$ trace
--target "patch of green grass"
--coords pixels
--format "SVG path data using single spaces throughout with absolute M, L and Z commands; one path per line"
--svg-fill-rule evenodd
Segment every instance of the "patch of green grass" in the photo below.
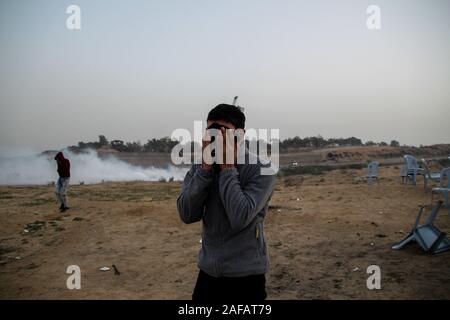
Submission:
M 55 203 L 56 200 L 53 198 L 37 198 L 33 199 L 30 199 L 30 201 L 27 201 L 20 204 L 20 206 L 30 207 L 42 205 L 46 204 Z
M 299 175 L 311 174 L 312 175 L 320 175 L 326 172 L 334 170 L 358 169 L 366 168 L 368 166 L 364 163 L 359 164 L 343 164 L 331 166 L 332 165 L 314 166 L 302 166 L 292 167 L 292 166 L 280 168 L 278 175 L 282 176 Z
M 108 186 L 103 189 L 101 189 L 97 186 L 93 188 L 86 187 L 74 189 L 70 192 L 70 196 L 85 199 L 92 201 L 114 201 L 137 202 L 144 200 L 148 201 L 149 197 L 154 201 L 158 201 L 170 199 L 178 195 L 180 189 L 179 185 L 174 185 L 166 183 L 162 183 L 158 184 L 154 184 L 141 186 L 130 186 L 125 184 L 118 186 Z
M 49 190 L 40 190 L 34 193 L 35 198 L 36 197 L 38 197 L 43 196 L 48 194 L 49 192 Z M 52 192 L 49 193 L 52 193 L 54 194 L 54 191 Z
M 306 166 L 304 167 L 285 167 L 280 169 L 278 174 L 282 176 L 299 175 L 309 174 L 314 175 L 318 175 L 322 174 L 328 170 L 326 166 Z
M 450 159 L 446 158 L 447 159 L 442 159 L 438 160 L 438 163 L 443 167 L 449 167 L 450 165 Z
M 350 164 L 342 166 L 340 167 L 343 168 L 348 169 L 352 169 L 357 170 L 367 168 L 367 164 L 363 163 L 358 163 L 360 164 Z
M 15 197 L 8 191 L 0 191 L 0 200 L 7 199 L 12 199 Z

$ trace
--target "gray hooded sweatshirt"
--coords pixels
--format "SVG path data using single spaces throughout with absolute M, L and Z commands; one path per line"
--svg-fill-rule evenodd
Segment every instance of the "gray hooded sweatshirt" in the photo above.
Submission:
M 188 224 L 203 220 L 202 245 L 199 255 L 198 267 L 209 275 L 216 277 L 224 276 L 229 277 L 239 277 L 267 273 L 269 266 L 269 260 L 264 231 L 264 219 L 268 210 L 268 204 L 272 195 L 275 183 L 275 175 L 260 175 L 260 167 L 269 167 L 269 164 L 262 164 L 258 158 L 256 164 L 239 164 L 232 168 L 216 173 L 212 171 L 207 172 L 202 169 L 200 165 L 193 165 L 185 177 L 181 193 L 177 200 L 177 207 L 182 221 Z

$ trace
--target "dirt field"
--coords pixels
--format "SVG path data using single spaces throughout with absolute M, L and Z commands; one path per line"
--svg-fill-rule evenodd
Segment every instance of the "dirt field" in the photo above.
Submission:
M 189 299 L 198 273 L 196 262 L 199 247 L 201 224 L 183 225 L 178 216 L 175 201 L 180 188 L 180 182 L 132 182 L 77 186 L 72 186 L 70 190 L 71 209 L 65 214 L 58 213 L 52 186 L 20 187 L 0 187 L 0 298 L 5 299 L 73 299 L 91 298 L 96 299 Z M 399 169 L 395 167 L 382 167 L 380 184 L 369 185 L 361 179 L 365 172 L 361 170 L 334 170 L 322 175 L 279 178 L 266 223 L 271 269 L 268 275 L 268 299 L 450 299 L 450 252 L 435 256 L 426 255 L 415 243 L 401 251 L 391 250 L 391 245 L 405 236 L 415 219 L 419 205 L 430 204 L 430 193 L 424 193 L 421 179 L 417 187 L 400 185 L 397 179 Z M 382 273 L 382 290 L 368 290 L 366 286 L 366 268 L 371 264 L 380 265 Z M 66 285 L 66 267 L 74 264 L 81 268 L 81 290 L 67 290 Z M 450 232 L 450 217 L 444 208 L 435 224 L 444 231 Z M 116 276 L 113 271 L 99 271 L 99 267 L 116 265 L 121 274 Z

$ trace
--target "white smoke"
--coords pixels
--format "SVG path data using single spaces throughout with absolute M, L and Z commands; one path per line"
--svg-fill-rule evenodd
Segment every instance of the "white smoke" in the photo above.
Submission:
M 166 168 L 133 166 L 112 156 L 101 159 L 95 151 L 90 150 L 86 152 L 78 154 L 64 151 L 64 155 L 71 161 L 71 184 L 77 184 L 81 182 L 89 184 L 110 181 L 157 181 L 161 179 L 168 180 L 172 178 L 175 180 L 182 180 L 187 172 L 186 168 L 175 167 L 171 165 Z M 33 154 L 29 152 L 9 153 L 6 157 L 3 151 L 0 155 L 0 185 L 38 185 L 47 184 L 58 179 L 56 160 L 51 156 L 40 154 Z

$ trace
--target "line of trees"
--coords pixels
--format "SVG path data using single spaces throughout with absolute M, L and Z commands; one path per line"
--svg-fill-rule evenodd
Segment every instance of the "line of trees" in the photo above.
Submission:
M 153 152 L 170 153 L 173 147 L 178 144 L 178 141 L 172 140 L 168 137 L 159 138 L 159 139 L 154 138 L 143 144 L 139 141 L 131 142 L 126 142 L 122 140 L 115 140 L 109 141 L 104 135 L 100 135 L 98 141 L 92 142 L 79 142 L 77 146 L 69 147 L 73 150 L 108 148 L 114 149 L 120 152 Z M 361 139 L 355 137 L 343 138 L 332 138 L 326 139 L 319 135 L 316 136 L 301 138 L 297 136 L 280 141 L 279 144 L 280 151 L 285 151 L 303 148 L 321 148 L 328 147 L 351 146 L 375 146 L 373 145 L 399 147 L 400 143 L 394 139 L 389 144 L 385 142 L 376 143 L 372 141 L 368 141 L 364 144 Z M 195 141 L 190 144 L 193 145 Z
M 78 145 L 70 147 L 73 150 L 91 149 L 110 148 L 114 149 L 120 152 L 158 152 L 169 153 L 172 149 L 178 142 L 170 139 L 169 137 L 165 137 L 158 139 L 154 138 L 149 140 L 143 145 L 140 141 L 126 142 L 122 140 L 115 140 L 109 141 L 104 135 L 100 135 L 98 141 L 90 142 L 78 142 Z
M 362 140 L 354 137 L 346 138 L 334 138 L 326 139 L 319 135 L 317 136 L 307 137 L 303 138 L 303 139 L 297 136 L 293 138 L 288 138 L 284 140 L 280 141 L 280 149 L 282 150 L 304 148 L 321 148 L 329 146 L 359 146 L 363 145 Z
M 321 148 L 328 147 L 351 146 L 374 146 L 376 145 L 381 146 L 385 146 L 400 147 L 400 143 L 395 140 L 391 140 L 390 144 L 382 141 L 378 143 L 372 141 L 368 141 L 364 144 L 361 139 L 355 137 L 343 138 L 332 138 L 326 139 L 319 135 L 317 136 L 301 138 L 297 136 L 280 141 L 280 150 L 296 149 L 301 148 Z

